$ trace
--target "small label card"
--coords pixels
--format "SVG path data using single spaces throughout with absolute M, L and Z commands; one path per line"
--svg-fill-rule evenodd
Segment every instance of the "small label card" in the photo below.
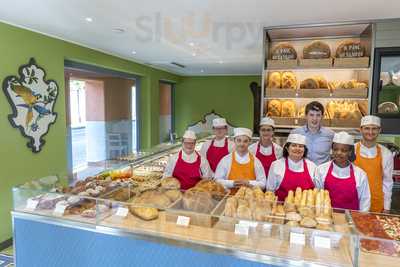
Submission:
M 253 221 L 240 220 L 239 223 L 241 225 L 247 226 L 250 227 L 255 227 L 253 228 L 257 227 L 258 223 Z
M 315 236 L 314 239 L 314 247 L 318 248 L 322 248 L 331 249 L 331 239 L 329 237 Z
M 304 247 L 305 243 L 305 235 L 301 233 L 299 233 L 291 232 L 290 235 L 290 244 L 303 245 Z
M 180 226 L 188 227 L 190 223 L 190 217 L 182 216 L 178 216 L 176 224 Z
M 37 200 L 29 199 L 27 200 L 26 209 L 31 210 L 35 210 L 39 203 L 39 201 Z
M 60 216 L 64 215 L 65 210 L 67 207 L 67 205 L 56 205 L 55 210 L 54 208 L 53 214 L 56 215 Z
M 248 236 L 249 234 L 249 225 L 243 224 L 238 223 L 240 224 L 235 224 L 235 234 L 240 235 Z
M 115 215 L 119 217 L 123 217 L 123 218 L 127 217 L 129 209 L 128 211 L 128 208 L 122 207 L 118 207 L 117 211 Z

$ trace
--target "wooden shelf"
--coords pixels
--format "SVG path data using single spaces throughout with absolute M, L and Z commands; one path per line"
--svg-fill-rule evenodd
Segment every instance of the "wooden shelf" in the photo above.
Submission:
M 284 89 L 266 88 L 266 98 L 325 98 L 338 99 L 336 98 L 343 99 L 358 99 L 363 100 L 368 99 L 368 89 L 337 89 L 333 90 L 327 89 Z
M 321 69 L 325 70 L 340 69 L 366 70 L 369 70 L 369 65 L 370 57 L 362 57 L 360 58 L 339 58 L 317 59 L 308 59 L 286 60 L 267 60 L 266 70 L 316 70 Z

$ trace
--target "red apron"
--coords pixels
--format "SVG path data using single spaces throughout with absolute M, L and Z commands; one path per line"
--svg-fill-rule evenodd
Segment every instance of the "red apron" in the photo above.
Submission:
M 260 144 L 259 142 L 257 148 L 256 152 L 256 156 L 261 162 L 264 168 L 266 177 L 268 177 L 269 170 L 272 163 L 274 161 L 277 159 L 275 155 L 274 148 L 273 144 L 271 144 L 272 148 L 272 152 L 271 155 L 263 155 L 260 151 Z
M 214 146 L 214 138 L 212 141 L 207 151 L 206 156 L 209 163 L 212 171 L 215 173 L 217 166 L 221 159 L 225 156 L 229 154 L 228 145 L 228 140 L 229 139 L 225 138 L 225 143 L 223 147 L 218 147 Z
M 332 206 L 335 208 L 348 209 L 355 210 L 359 210 L 359 201 L 355 178 L 353 165 L 350 163 L 350 177 L 345 179 L 341 179 L 336 177 L 332 174 L 333 166 L 333 161 L 329 168 L 327 175 L 325 179 L 324 188 L 329 191 L 330 199 L 331 197 Z
M 303 158 L 303 172 L 294 172 L 289 169 L 288 159 L 286 157 L 285 162 L 285 167 L 286 167 L 284 176 L 279 188 L 277 189 L 275 193 L 278 197 L 278 201 L 284 201 L 287 196 L 289 191 L 291 190 L 295 191 L 298 186 L 303 190 L 314 189 L 314 184 L 308 170 L 308 168 L 305 160 Z
M 180 181 L 181 187 L 181 189 L 186 190 L 192 188 L 195 184 L 201 180 L 200 165 L 201 167 L 201 159 L 200 155 L 196 152 L 197 156 L 198 156 L 196 161 L 192 163 L 188 163 L 183 160 L 182 157 L 182 151 L 180 151 L 178 155 L 178 159 L 175 166 L 172 176 L 176 178 Z

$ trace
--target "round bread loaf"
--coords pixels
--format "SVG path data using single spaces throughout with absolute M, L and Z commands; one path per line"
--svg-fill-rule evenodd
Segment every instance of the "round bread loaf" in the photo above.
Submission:
M 304 80 L 303 80 L 300 85 L 300 88 L 303 89 L 318 89 L 319 87 L 319 83 L 317 79 L 313 78 L 308 78 Z
M 282 88 L 287 89 L 296 89 L 297 85 L 297 81 L 296 77 L 294 73 L 289 71 L 285 71 L 287 72 L 283 72 L 281 76 L 281 83 Z
M 273 72 L 269 74 L 268 83 L 268 88 L 281 88 L 281 73 L 279 72 Z
M 163 209 L 169 206 L 171 203 L 170 199 L 167 196 L 160 192 L 156 191 L 147 191 L 143 193 L 142 194 L 142 195 L 137 198 L 133 201 L 137 204 L 150 205 Z
M 359 41 L 347 40 L 342 42 L 341 42 L 336 50 L 336 58 L 352 58 L 363 57 L 365 53 L 365 49 L 361 44 Z
M 296 117 L 296 104 L 291 100 L 287 100 L 282 103 L 282 111 L 281 116 L 284 117 Z
M 219 199 L 223 197 L 226 193 L 224 186 L 223 187 L 220 183 L 210 180 L 204 180 L 200 181 L 195 185 L 194 190 L 199 191 L 209 192 L 214 197 L 212 198 L 217 198 Z
M 318 88 L 328 88 L 328 83 L 327 81 L 323 76 L 319 75 L 314 77 L 318 82 Z
M 281 115 L 282 108 L 281 103 L 279 100 L 273 99 L 268 102 L 268 111 L 267 115 L 269 116 L 273 116 L 280 117 Z
M 287 43 L 280 43 L 273 47 L 273 48 L 271 52 L 271 59 L 274 60 L 290 60 L 297 59 L 297 53 L 293 46 L 291 44 Z
M 331 56 L 331 51 L 329 46 L 327 43 L 320 41 L 314 41 L 308 45 L 305 46 L 303 50 L 303 58 L 306 59 L 319 59 L 330 58 Z
M 166 177 L 168 178 L 163 178 L 161 181 L 161 188 L 167 190 L 180 189 L 180 185 L 181 187 L 179 180 L 173 177 Z
M 196 191 L 192 189 L 187 190 L 183 195 L 183 205 L 184 209 L 189 210 L 196 212 L 203 213 L 210 213 L 214 207 L 215 206 L 212 197 L 210 193 L 206 192 L 200 192 Z

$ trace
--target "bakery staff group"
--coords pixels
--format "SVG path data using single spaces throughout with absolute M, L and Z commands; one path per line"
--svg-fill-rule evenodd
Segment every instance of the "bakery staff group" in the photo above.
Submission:
M 333 207 L 366 211 L 381 212 L 390 211 L 392 189 L 393 155 L 388 149 L 376 142 L 381 130 L 380 117 L 369 115 L 362 118 L 360 125 L 361 141 L 354 144 L 354 137 L 345 132 L 335 133 L 328 128 L 321 126 L 321 122 L 324 114 L 324 106 L 315 101 L 308 104 L 305 109 L 306 125 L 291 131 L 283 148 L 272 141 L 274 133 L 275 124 L 272 118 L 264 117 L 261 121 L 259 127 L 260 138 L 258 142 L 251 144 L 252 130 L 245 128 L 234 128 L 233 142 L 227 137 L 228 127 L 226 120 L 222 118 L 213 119 L 213 129 L 215 137 L 202 145 L 200 152 L 195 151 L 196 136 L 193 131 L 187 130 L 183 137 L 182 148 L 177 154 L 170 157 L 164 173 L 164 177 L 176 177 L 181 183 L 181 188 L 185 190 L 191 188 L 202 179 L 215 179 L 226 187 L 234 190 L 241 186 L 257 186 L 263 189 L 274 191 L 279 200 L 283 201 L 290 190 L 295 190 L 298 186 L 304 190 L 316 188 L 325 189 L 329 191 Z

